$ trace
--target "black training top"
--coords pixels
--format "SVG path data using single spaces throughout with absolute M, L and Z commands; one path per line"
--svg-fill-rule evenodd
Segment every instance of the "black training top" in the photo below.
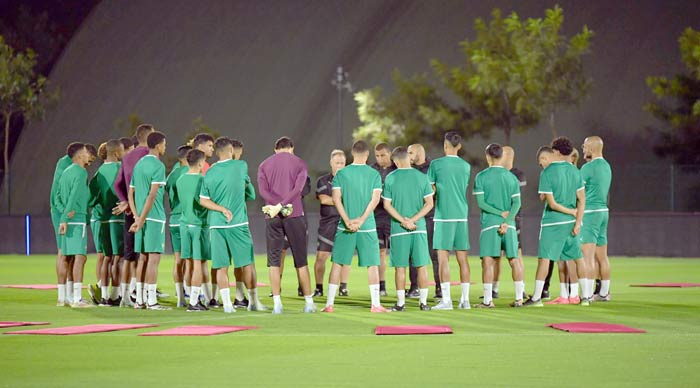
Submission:
M 316 184 L 316 198 L 319 198 L 319 194 L 324 194 L 332 197 L 332 189 L 333 175 L 330 173 L 318 177 Z M 339 214 L 335 206 L 331 205 L 327 205 L 321 204 L 320 207 L 321 223 L 335 221 L 336 223 L 338 222 Z

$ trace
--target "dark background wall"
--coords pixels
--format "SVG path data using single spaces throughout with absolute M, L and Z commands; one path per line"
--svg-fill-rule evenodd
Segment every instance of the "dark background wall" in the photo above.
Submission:
M 48 194 L 53 167 L 68 142 L 78 140 L 96 143 L 124 134 L 115 129 L 115 121 L 134 113 L 167 133 L 171 152 L 183 139 L 196 117 L 224 134 L 241 139 L 245 144 L 252 177 L 258 164 L 270 153 L 274 139 L 287 134 L 297 141 L 297 154 L 307 160 L 314 175 L 326 169 L 329 150 L 334 147 L 337 116 L 336 90 L 329 83 L 338 64 L 349 70 L 355 90 L 379 85 L 391 88 L 390 73 L 396 67 L 407 73 L 429 70 L 428 60 L 436 57 L 455 64 L 462 60 L 456 42 L 473 34 L 471 25 L 476 17 L 488 18 L 493 7 L 516 11 L 523 17 L 540 17 L 555 1 L 314 1 L 214 1 L 158 0 L 150 1 L 104 1 L 97 5 L 71 40 L 49 77 L 62 91 L 61 103 L 41 122 L 35 122 L 23 131 L 12 159 L 11 214 L 48 215 Z M 588 133 L 602 134 L 607 143 L 606 155 L 617 172 L 611 199 L 613 210 L 670 210 L 668 167 L 659 165 L 643 135 L 643 129 L 654 122 L 641 106 L 652 97 L 643 80 L 647 75 L 673 73 L 682 70 L 676 40 L 685 26 L 700 27 L 700 1 L 558 1 L 565 11 L 565 33 L 571 35 L 587 24 L 596 34 L 586 68 L 594 82 L 591 97 L 578 108 L 559 112 L 556 120 L 559 131 L 579 144 Z M 530 178 L 524 193 L 524 212 L 535 214 L 541 209 L 535 193 L 538 170 L 533 155 L 538 146 L 551 140 L 550 130 L 543 125 L 513 138 L 518 164 Z M 352 129 L 358 124 L 354 103 L 348 93 L 344 102 L 345 143 L 350 143 Z M 498 133 L 491 139 L 470 140 L 465 148 L 477 156 L 488 142 L 503 140 Z M 653 185 L 656 190 L 630 201 L 631 188 Z M 697 172 L 676 180 L 699 181 Z M 687 199 L 692 193 L 687 187 L 680 196 Z M 641 163 L 653 170 L 651 174 L 638 167 Z M 431 149 L 431 157 L 440 153 Z

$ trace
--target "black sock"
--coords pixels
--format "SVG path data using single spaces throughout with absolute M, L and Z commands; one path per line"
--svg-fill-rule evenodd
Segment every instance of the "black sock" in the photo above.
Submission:
M 341 281 L 340 285 L 340 289 L 343 290 L 347 289 L 347 283 L 342 283 Z
M 601 281 L 600 279 L 596 279 L 595 282 L 595 289 L 594 294 L 598 294 L 600 293 L 601 285 Z
M 386 289 L 385 281 L 381 281 L 379 282 L 380 284 L 380 291 L 385 291 Z
M 323 285 L 321 284 L 316 284 L 316 289 L 319 290 L 323 290 Z

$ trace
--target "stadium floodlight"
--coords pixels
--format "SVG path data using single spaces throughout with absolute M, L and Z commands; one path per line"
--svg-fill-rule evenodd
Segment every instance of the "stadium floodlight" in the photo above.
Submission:
M 342 103 L 343 91 L 346 90 L 351 93 L 354 91 L 351 84 L 348 80 L 349 76 L 348 72 L 344 71 L 342 66 L 337 66 L 335 78 L 332 79 L 331 84 L 336 87 L 338 95 L 338 117 L 337 140 L 337 148 L 342 150 L 343 142 L 343 133 L 342 112 L 343 114 Z

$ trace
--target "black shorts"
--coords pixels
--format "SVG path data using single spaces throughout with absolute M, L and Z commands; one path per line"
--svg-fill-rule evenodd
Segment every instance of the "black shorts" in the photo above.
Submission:
M 308 265 L 307 254 L 307 249 L 308 237 L 306 219 L 303 217 L 285 218 L 276 217 L 266 220 L 266 231 L 268 266 L 280 267 L 281 263 L 281 252 L 285 247 L 285 236 L 288 244 L 291 249 L 296 269 Z
M 332 252 L 335 237 L 339 222 L 336 218 L 332 220 L 324 221 L 319 222 L 317 245 L 317 251 Z
M 136 261 L 140 257 L 139 253 L 135 252 L 134 253 L 135 234 L 128 231 L 135 222 L 133 215 L 129 214 L 125 214 L 124 231 L 123 235 L 124 243 L 124 259 L 128 261 Z
M 427 235 L 429 247 L 429 252 L 431 259 L 431 261 L 436 262 L 437 260 L 437 252 L 436 250 L 432 248 L 433 244 L 434 224 L 433 217 L 427 217 L 425 218 L 426 224 Z
M 391 219 L 382 217 L 375 219 L 376 223 L 376 229 L 378 237 L 379 243 L 379 249 L 390 249 L 391 224 Z
M 521 249 L 522 249 L 522 245 L 521 228 L 521 221 L 520 217 L 516 217 L 515 220 L 518 243 L 518 248 Z

